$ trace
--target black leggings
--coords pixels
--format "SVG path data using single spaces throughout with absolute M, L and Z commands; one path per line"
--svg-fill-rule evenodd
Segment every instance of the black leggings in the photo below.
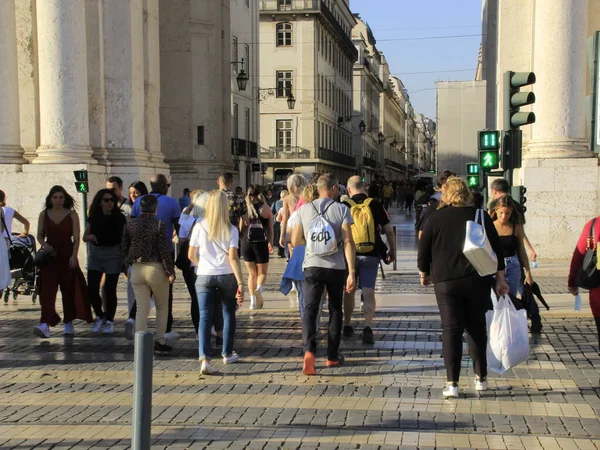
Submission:
M 195 330 L 196 334 L 198 333 L 199 319 L 199 307 L 196 289 L 195 284 L 197 277 L 195 271 L 195 267 L 191 266 L 185 270 L 182 270 L 182 274 L 191 298 L 191 316 L 192 320 Z
M 491 285 L 489 279 L 476 276 L 434 283 L 434 287 L 436 298 L 440 312 L 443 334 L 443 355 L 447 373 L 447 382 L 459 382 L 463 349 L 463 332 L 467 330 L 467 340 L 470 355 L 473 361 L 474 371 L 477 376 L 484 379 L 487 375 L 487 361 L 486 357 L 487 339 L 486 312 L 488 308 Z
M 113 322 L 117 307 L 117 294 L 116 294 L 118 279 L 120 274 L 106 274 L 104 287 L 106 304 L 106 311 L 103 313 L 102 306 L 102 299 L 100 293 L 100 285 L 103 273 L 95 270 L 88 270 L 88 295 L 96 316 L 105 320 Z

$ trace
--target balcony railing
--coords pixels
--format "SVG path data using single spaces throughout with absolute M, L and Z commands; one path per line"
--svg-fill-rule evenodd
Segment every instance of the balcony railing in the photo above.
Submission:
M 311 159 L 311 151 L 307 149 L 301 147 L 293 146 L 288 147 L 277 147 L 261 148 L 261 160 L 272 159 Z
M 308 10 L 313 11 L 318 11 L 320 8 L 320 0 L 261 0 L 260 5 L 260 10 L 266 12 L 289 11 L 304 11 Z
M 386 158 L 385 161 L 386 168 L 387 167 L 391 167 L 398 170 L 403 171 L 407 170 L 406 169 L 405 166 L 399 163 L 392 160 Z
M 349 166 L 355 167 L 356 161 L 354 157 L 336 152 L 326 148 L 320 147 L 318 150 L 318 158 L 321 159 Z
M 237 156 L 243 156 L 253 158 L 258 158 L 257 142 L 254 142 L 236 138 L 231 138 L 231 147 L 232 155 Z
M 367 157 L 363 157 L 363 165 L 367 167 L 376 168 L 377 166 L 377 162 L 375 159 Z

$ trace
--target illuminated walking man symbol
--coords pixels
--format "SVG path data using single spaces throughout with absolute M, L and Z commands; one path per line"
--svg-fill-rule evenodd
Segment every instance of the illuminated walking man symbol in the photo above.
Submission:
M 494 157 L 492 153 L 486 153 L 484 156 L 483 161 L 483 165 L 486 166 L 493 166 L 494 164 Z
M 469 180 L 469 184 L 470 186 L 474 186 L 477 185 L 475 177 L 470 177 Z

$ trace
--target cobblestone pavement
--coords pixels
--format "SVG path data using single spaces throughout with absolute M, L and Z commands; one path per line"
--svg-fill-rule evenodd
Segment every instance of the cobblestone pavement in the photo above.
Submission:
M 155 357 L 153 386 L 153 449 L 249 448 L 254 449 L 451 449 L 600 449 L 600 365 L 595 327 L 591 318 L 550 316 L 544 318 L 544 333 L 532 339 L 530 360 L 501 377 L 490 375 L 490 390 L 479 394 L 474 391 L 471 363 L 465 352 L 459 400 L 443 400 L 441 394 L 445 378 L 439 315 L 423 311 L 379 313 L 375 328 L 376 344 L 369 347 L 360 342 L 360 316 L 356 336 L 341 342 L 347 365 L 334 369 L 324 368 L 325 337 L 320 340 L 316 378 L 301 375 L 301 329 L 298 314 L 288 310 L 239 311 L 235 349 L 242 357 L 241 363 L 225 366 L 216 358 L 217 375 L 200 377 L 195 334 L 188 314 L 189 302 L 184 295 L 176 295 L 174 328 L 181 334 L 170 357 Z M 133 345 L 123 337 L 124 299 L 120 304 L 114 335 L 93 335 L 86 324 L 76 324 L 76 338 L 62 337 L 58 326 L 49 340 L 39 340 L 30 333 L 39 317 L 38 307 L 25 298 L 0 308 L 0 449 L 124 449 L 130 447 L 133 379 Z M 377 283 L 379 293 L 416 294 L 432 292 L 419 287 L 415 269 L 415 238 L 411 222 L 396 214 L 393 218 L 399 229 L 398 270 Z M 565 282 L 559 278 L 537 278 L 546 293 L 562 292 Z M 270 290 L 274 290 L 284 264 L 278 260 L 272 265 Z M 327 316 L 325 312 L 320 326 L 324 336 Z
M 507 448 L 586 449 L 600 448 L 600 358 L 596 352 L 596 330 L 591 319 L 573 318 L 547 318 L 543 334 L 532 341 L 531 360 L 502 377 L 490 376 L 490 390 L 479 395 L 473 390 L 471 363 L 465 355 L 460 399 L 453 401 L 441 399 L 444 378 L 439 317 L 434 314 L 412 313 L 380 313 L 375 330 L 377 341 L 374 346 L 362 345 L 359 336 L 343 341 L 342 347 L 348 364 L 336 369 L 325 369 L 323 349 L 327 339 L 320 341 L 318 377 L 301 376 L 301 330 L 297 313 L 265 310 L 258 312 L 240 311 L 235 348 L 242 358 L 241 363 L 225 366 L 217 359 L 218 375 L 200 376 L 193 327 L 189 320 L 176 320 L 176 329 L 182 333 L 172 356 L 155 358 L 153 409 L 153 448 L 274 448 L 388 449 L 399 448 Z M 117 319 L 116 333 L 111 336 L 93 335 L 87 325 L 76 324 L 76 338 L 62 338 L 57 327 L 50 340 L 40 340 L 30 334 L 39 312 L 24 308 L 9 307 L 0 313 L 0 448 L 104 448 L 128 448 L 131 436 L 133 347 L 122 335 L 124 316 Z M 175 317 L 183 317 L 188 304 L 178 300 Z M 321 326 L 325 333 L 326 313 Z

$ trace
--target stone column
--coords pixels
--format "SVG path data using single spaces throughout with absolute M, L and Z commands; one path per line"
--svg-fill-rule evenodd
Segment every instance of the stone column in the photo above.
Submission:
M 37 2 L 38 60 L 39 70 L 40 114 L 40 143 L 34 163 L 93 163 L 92 152 L 89 143 L 89 131 L 86 44 L 86 31 L 85 0 L 45 0 Z
M 20 143 L 19 100 L 17 49 L 15 6 L 14 0 L 2 0 L 0 4 L 0 163 L 17 164 L 27 162 L 23 157 L 23 150 Z
M 142 0 L 104 0 L 103 8 L 104 16 L 104 49 L 106 132 L 106 139 L 110 162 L 122 166 L 149 166 L 149 156 L 145 148 L 144 115 L 144 68 L 143 15 Z
M 526 157 L 531 158 L 567 158 L 592 156 L 585 138 L 586 126 L 586 85 L 588 0 L 546 0 L 535 3 L 533 69 L 537 76 L 537 80 L 532 90 L 536 93 L 536 102 L 533 108 L 536 115 L 536 122 L 533 126 L 531 139 Z

